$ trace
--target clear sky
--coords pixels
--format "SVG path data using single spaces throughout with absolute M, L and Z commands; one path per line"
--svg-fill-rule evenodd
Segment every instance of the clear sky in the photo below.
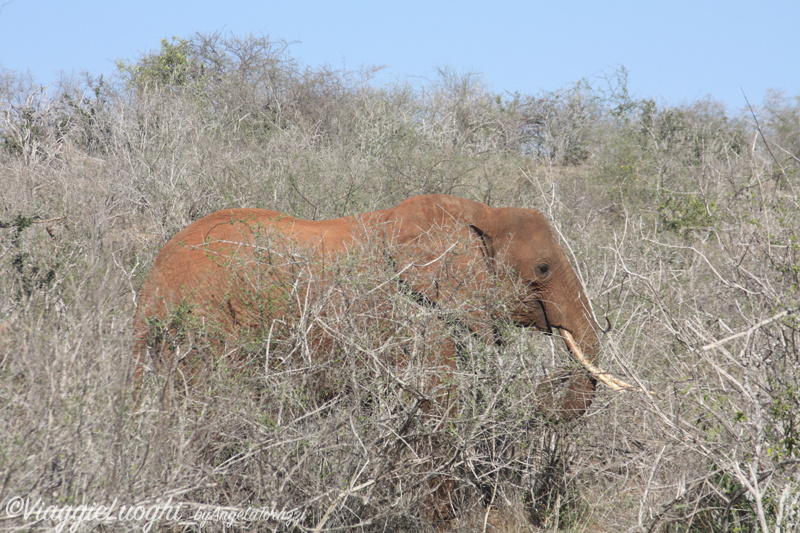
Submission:
M 629 72 L 629 88 L 634 97 L 651 98 L 662 104 L 680 104 L 711 96 L 736 110 L 744 106 L 743 90 L 753 104 L 761 102 L 768 89 L 779 89 L 792 96 L 800 95 L 800 0 L 676 0 L 664 1 L 644 0 L 448 1 L 426 0 L 372 1 L 229 0 L 0 0 L 0 66 L 17 71 L 30 71 L 42 85 L 56 80 L 60 72 L 111 73 L 116 59 L 136 59 L 146 52 L 158 49 L 162 37 L 189 37 L 195 32 L 223 31 L 242 36 L 253 33 L 292 42 L 291 55 L 305 65 L 357 68 L 373 65 L 386 65 L 385 79 L 433 76 L 437 67 L 450 67 L 458 72 L 480 73 L 491 90 L 533 94 L 570 85 L 580 79 L 613 72 L 623 65 Z

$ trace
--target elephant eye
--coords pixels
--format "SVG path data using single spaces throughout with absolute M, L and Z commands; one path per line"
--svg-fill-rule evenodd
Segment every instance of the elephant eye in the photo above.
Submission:
M 549 265 L 545 263 L 538 265 L 534 268 L 536 276 L 541 278 L 543 277 L 547 277 L 548 273 L 549 273 L 550 269 Z

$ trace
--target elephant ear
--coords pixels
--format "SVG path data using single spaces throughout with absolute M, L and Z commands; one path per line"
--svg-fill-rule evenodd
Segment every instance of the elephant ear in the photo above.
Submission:
M 405 285 L 422 303 L 463 316 L 465 312 L 469 315 L 468 324 L 473 332 L 483 334 L 488 326 L 487 303 L 487 290 L 491 285 L 491 240 L 478 226 L 444 212 L 431 217 L 431 213 L 406 213 L 393 214 L 389 217 L 386 235 L 390 254 L 396 273 Z

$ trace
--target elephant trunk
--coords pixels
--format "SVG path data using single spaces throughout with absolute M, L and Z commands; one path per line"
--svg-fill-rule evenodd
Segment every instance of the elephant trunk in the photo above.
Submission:
M 584 292 L 577 278 L 565 285 L 573 287 L 565 294 L 577 294 L 579 298 L 570 302 L 557 302 L 550 300 L 545 302 L 545 311 L 550 326 L 559 331 L 568 349 L 585 370 L 578 369 L 558 376 L 540 386 L 540 392 L 544 392 L 546 411 L 551 418 L 558 420 L 570 420 L 583 415 L 591 404 L 594 396 L 598 380 L 614 391 L 637 390 L 632 386 L 604 371 L 595 364 L 599 355 L 600 345 L 597 333 L 598 329 Z M 560 397 L 556 399 L 555 385 L 567 381 L 566 389 Z

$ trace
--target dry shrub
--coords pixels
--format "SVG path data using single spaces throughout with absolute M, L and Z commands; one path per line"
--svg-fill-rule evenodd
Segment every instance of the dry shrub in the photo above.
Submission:
M 266 232 L 259 235 L 250 252 L 232 260 L 230 289 L 250 312 L 253 328 L 230 339 L 207 321 L 195 320 L 192 308 L 179 305 L 150 337 L 160 369 L 145 380 L 141 411 L 161 413 L 153 432 L 181 435 L 176 429 L 163 427 L 165 414 L 177 425 L 192 419 L 192 442 L 181 448 L 177 441 L 166 443 L 161 451 L 206 472 L 208 488 L 187 493 L 187 497 L 228 506 L 240 505 L 242 501 L 276 501 L 278 506 L 304 514 L 306 527 L 418 530 L 436 523 L 447 525 L 495 510 L 517 520 L 529 513 L 538 518 L 544 504 L 530 501 L 559 491 L 554 444 L 559 433 L 543 422 L 537 390 L 544 368 L 553 365 L 523 337 L 509 331 L 503 346 L 485 345 L 467 328 L 477 308 L 487 315 L 505 315 L 505 303 L 497 294 L 474 293 L 468 301 L 433 307 L 402 288 L 387 259 L 386 243 L 378 236 L 359 240 L 361 246 L 335 262 L 320 264 L 307 253 Z

